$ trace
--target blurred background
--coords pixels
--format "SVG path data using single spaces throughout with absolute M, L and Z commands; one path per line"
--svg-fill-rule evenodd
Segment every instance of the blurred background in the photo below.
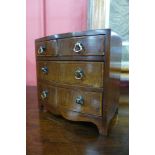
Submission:
M 128 63 L 129 59 L 128 55 L 129 49 L 129 0 L 26 0 L 27 6 L 26 18 L 27 22 L 26 29 L 26 36 L 27 34 L 26 41 L 26 86 L 36 86 L 36 71 L 35 52 L 35 48 L 34 43 L 35 39 L 49 35 L 69 32 L 90 30 L 91 29 L 97 29 L 110 28 L 121 36 L 123 48 L 122 63 L 121 88 L 122 86 L 121 93 L 127 95 L 122 95 L 121 102 L 128 102 L 128 83 L 129 67 Z

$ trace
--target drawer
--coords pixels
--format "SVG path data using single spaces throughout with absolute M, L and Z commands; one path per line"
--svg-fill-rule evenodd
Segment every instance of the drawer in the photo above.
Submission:
M 104 55 L 104 35 L 97 35 L 95 36 L 91 36 L 75 37 L 62 39 L 58 39 L 58 45 L 59 55 L 65 56 L 76 55 Z
M 93 115 L 101 116 L 101 112 L 102 106 L 101 108 L 102 102 L 102 93 L 98 92 L 92 92 L 82 91 L 79 89 L 74 90 L 67 88 L 56 87 L 49 85 L 51 86 L 44 84 L 39 84 L 39 90 L 40 102 L 51 112 L 56 114 L 60 114 L 62 110 L 69 110 L 77 112 L 82 113 Z
M 88 92 L 82 91 L 77 89 L 77 90 L 66 89 L 64 88 L 60 88 L 58 92 L 58 103 L 59 103 L 61 108 L 64 109 L 73 111 L 86 114 L 101 116 L 102 102 L 102 93 L 94 92 Z
M 50 82 L 57 82 L 63 84 L 79 85 L 84 86 L 99 87 L 103 87 L 103 72 L 104 64 L 101 62 L 88 62 L 70 61 L 38 61 L 37 63 L 38 75 L 38 79 L 46 80 Z
M 57 88 L 52 86 L 49 86 L 45 84 L 39 83 L 38 86 L 39 89 L 38 90 L 39 103 L 40 101 L 42 105 L 48 107 L 51 112 L 55 114 L 59 114 L 58 108 L 57 95 Z
M 36 55 L 39 56 L 56 56 L 57 54 L 57 41 L 55 40 L 49 40 L 51 41 L 38 42 L 37 41 L 35 45 L 36 47 L 35 46 L 36 51 Z

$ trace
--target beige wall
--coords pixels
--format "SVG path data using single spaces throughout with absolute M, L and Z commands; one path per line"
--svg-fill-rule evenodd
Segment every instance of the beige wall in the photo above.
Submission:
M 87 20 L 88 26 L 87 24 L 88 29 L 100 29 L 105 28 L 106 11 L 106 0 L 88 0 L 88 22 Z

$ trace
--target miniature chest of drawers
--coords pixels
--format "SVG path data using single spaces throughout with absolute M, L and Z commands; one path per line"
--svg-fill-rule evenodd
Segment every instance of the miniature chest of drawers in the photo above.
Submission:
M 38 96 L 38 100 L 40 109 L 44 108 L 48 111 L 56 115 L 62 115 L 66 119 L 74 121 L 83 121 L 90 122 L 94 123 L 97 127 L 100 134 L 107 135 L 111 123 L 117 114 L 119 101 L 119 92 L 121 60 L 121 40 L 119 36 L 114 33 L 109 29 L 103 29 L 99 30 L 92 30 L 81 32 L 77 32 L 54 35 L 49 36 L 41 38 L 35 40 L 36 57 L 37 75 Z

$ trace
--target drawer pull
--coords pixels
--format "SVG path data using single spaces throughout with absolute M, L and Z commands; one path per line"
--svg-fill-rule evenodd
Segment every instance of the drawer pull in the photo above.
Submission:
M 42 67 L 41 70 L 44 74 L 47 74 L 48 72 L 48 67 Z
M 44 46 L 40 46 L 38 50 L 38 54 L 44 54 L 45 52 L 45 47 Z
M 75 75 L 75 79 L 79 79 L 78 80 L 83 78 L 84 74 L 84 71 L 81 69 L 77 69 L 74 74 Z
M 78 96 L 75 101 L 75 103 L 82 105 L 84 104 L 84 100 L 83 96 Z
M 82 51 L 83 49 L 83 45 L 81 43 L 77 42 L 74 46 L 73 52 L 74 51 L 76 53 L 78 53 Z
M 47 89 L 46 91 L 45 89 L 43 92 L 42 90 L 41 97 L 43 101 L 46 97 L 47 99 L 48 93 Z

